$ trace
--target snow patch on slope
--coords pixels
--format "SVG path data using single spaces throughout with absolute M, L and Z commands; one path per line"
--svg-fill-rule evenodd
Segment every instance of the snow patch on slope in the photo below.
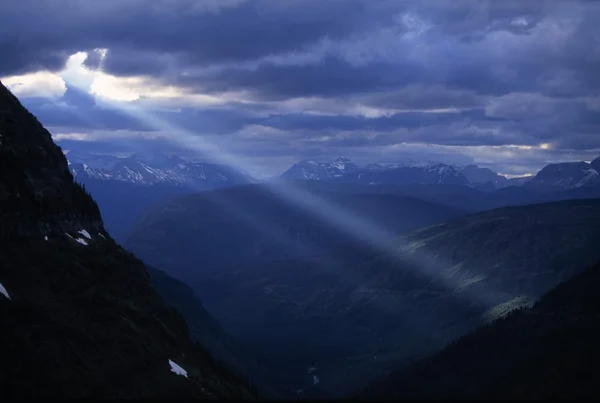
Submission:
M 534 304 L 534 300 L 527 296 L 517 296 L 510 300 L 491 308 L 482 315 L 483 321 L 490 322 L 499 319 L 505 316 L 514 310 L 519 309 L 523 307 L 530 307 Z
M 69 238 L 74 239 L 74 240 L 82 245 L 86 246 L 90 245 L 82 238 L 73 238 L 70 234 L 66 233 L 65 236 L 66 234 Z
M 11 300 L 11 299 L 6 289 L 3 285 L 4 284 L 0 283 L 0 294 L 4 295 L 7 299 Z
M 169 363 L 171 368 L 171 372 L 172 372 L 178 375 L 183 376 L 187 378 L 187 371 L 177 364 L 170 359 L 169 358 Z
M 84 229 L 81 230 L 77 232 L 84 236 L 88 239 L 90 240 L 92 239 L 90 234 L 89 233 L 89 232 Z
M 600 174 L 594 169 L 591 168 L 584 171 L 584 178 L 581 179 L 578 183 L 574 185 L 575 188 L 580 187 L 585 185 L 589 182 L 595 179 Z

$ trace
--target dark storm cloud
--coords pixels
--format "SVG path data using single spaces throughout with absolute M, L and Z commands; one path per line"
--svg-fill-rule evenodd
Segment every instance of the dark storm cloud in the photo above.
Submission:
M 334 40 L 367 30 L 375 23 L 388 25 L 394 17 L 388 10 L 400 8 L 398 3 L 386 0 L 369 3 L 359 0 L 294 0 L 282 2 L 273 0 L 241 1 L 204 1 L 182 0 L 149 2 L 140 0 L 106 0 L 99 2 L 88 0 L 69 0 L 46 2 L 23 0 L 11 6 L 0 18 L 0 33 L 8 40 L 1 42 L 0 51 L 11 50 L 16 53 L 20 50 L 32 57 L 41 50 L 52 52 L 92 49 L 99 47 L 115 49 L 115 53 L 125 50 L 135 50 L 134 58 L 147 51 L 146 60 L 163 53 L 178 54 L 184 63 L 206 63 L 251 60 L 267 54 L 287 52 L 300 48 L 326 36 Z M 137 73 L 146 66 L 140 62 L 135 72 L 129 70 L 133 63 L 122 57 L 107 63 L 109 71 L 121 74 Z M 149 64 L 146 73 L 157 73 L 157 65 Z M 49 68 L 56 68 L 56 63 L 47 63 Z M 40 60 L 29 64 L 45 64 Z M 36 27 L 27 27 L 34 22 Z M 7 67 L 4 74 L 11 71 Z
M 397 113 L 390 116 L 386 116 L 377 118 L 371 118 L 351 116 L 320 116 L 301 114 L 296 114 L 278 115 L 261 121 L 260 123 L 269 126 L 284 130 L 321 130 L 325 129 L 334 130 L 366 130 L 378 132 L 384 131 L 388 131 L 399 128 L 414 128 L 438 125 L 450 124 L 454 122 L 459 122 L 472 121 L 478 119 L 485 119 L 484 112 L 480 110 L 470 110 L 465 112 L 455 113 L 438 113 L 416 112 Z M 495 121 L 498 119 L 489 119 Z
M 486 106 L 486 98 L 472 91 L 458 90 L 452 90 L 446 87 L 435 85 L 409 85 L 396 91 L 386 90 L 378 92 L 372 91 L 359 98 L 367 104 L 379 108 L 402 109 L 437 109 L 460 108 L 474 108 Z
M 117 76 L 147 76 L 155 82 L 177 86 L 187 93 L 219 94 L 225 92 L 242 92 L 249 103 L 229 103 L 219 108 L 185 108 L 176 112 L 148 111 L 189 131 L 221 135 L 242 151 L 258 155 L 294 152 L 301 158 L 312 152 L 328 155 L 327 147 L 338 153 L 346 147 L 368 155 L 367 149 L 409 142 L 455 146 L 552 144 L 555 153 L 600 148 L 600 113 L 585 101 L 600 103 L 600 1 L 504 1 L 434 0 L 430 1 L 360 0 L 213 0 L 99 1 L 83 0 L 43 1 L 21 0 L 2 10 L 0 23 L 0 76 L 61 69 L 67 57 L 78 51 L 88 51 L 86 66 Z M 32 99 L 27 102 L 44 123 L 56 127 L 83 130 L 115 130 L 148 131 L 153 129 L 115 110 L 107 109 L 69 90 L 63 99 L 54 102 Z M 282 131 L 242 137 L 255 126 Z M 378 115 L 378 108 L 386 112 L 377 118 L 356 116 L 359 109 Z M 109 49 L 103 61 L 95 48 Z
M 167 81 L 214 92 L 245 89 L 264 97 L 283 98 L 298 96 L 333 96 L 357 92 L 400 89 L 410 83 L 436 84 L 456 89 L 469 89 L 479 93 L 502 94 L 518 91 L 537 91 L 566 95 L 599 90 L 600 51 L 597 47 L 598 33 L 595 22 L 600 16 L 600 8 L 591 2 L 503 1 L 366 1 L 357 0 L 251 1 L 215 2 L 195 2 L 187 0 L 144 2 L 140 0 L 92 2 L 87 0 L 52 2 L 25 0 L 17 3 L 0 17 L 0 53 L 10 55 L 10 62 L 2 63 L 0 75 L 45 66 L 53 70 L 60 66 L 59 60 L 75 50 L 87 50 L 99 47 L 110 49 L 104 64 L 105 71 L 118 75 L 150 74 Z M 317 52 L 314 47 L 324 38 L 332 44 L 331 49 L 314 57 L 323 59 L 309 65 L 274 65 L 266 61 L 250 69 L 244 69 L 242 64 L 274 55 L 289 55 L 299 52 Z M 401 35 L 422 32 L 420 39 L 401 44 Z M 213 66 L 210 73 L 183 75 L 186 71 Z M 365 62 L 359 66 L 349 60 L 366 51 Z M 415 55 L 414 47 L 426 49 L 425 55 Z M 370 48 L 383 48 L 373 56 Z

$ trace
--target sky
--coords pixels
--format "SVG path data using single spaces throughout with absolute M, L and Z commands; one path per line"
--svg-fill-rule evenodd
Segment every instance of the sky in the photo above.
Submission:
M 512 176 L 534 173 L 550 162 L 593 160 L 600 152 L 600 2 L 581 0 L 548 1 L 392 0 L 0 0 L 0 78 L 51 132 L 62 148 L 116 154 L 148 149 L 181 153 L 201 149 L 207 159 L 221 152 L 248 165 L 251 174 L 276 175 L 303 158 L 327 161 L 343 155 L 358 163 L 431 161 L 463 165 L 474 163 Z

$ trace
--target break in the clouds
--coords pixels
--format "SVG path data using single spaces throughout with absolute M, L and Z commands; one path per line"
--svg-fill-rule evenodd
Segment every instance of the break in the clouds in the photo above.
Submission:
M 479 164 L 512 174 L 533 172 L 549 162 L 592 158 L 600 153 L 600 3 L 591 1 L 319 0 L 128 0 L 73 0 L 51 1 L 22 0 L 3 8 L 0 18 L 0 77 L 63 142 L 105 152 L 121 152 L 134 146 L 160 149 L 185 136 L 175 149 L 212 144 L 206 151 L 234 154 L 272 174 L 297 160 L 344 155 L 362 162 L 417 159 Z

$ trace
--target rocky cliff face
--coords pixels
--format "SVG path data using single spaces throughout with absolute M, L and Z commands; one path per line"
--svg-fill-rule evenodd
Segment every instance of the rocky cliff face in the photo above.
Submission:
M 216 362 L 203 347 L 190 341 L 187 327 L 179 314 L 164 303 L 152 287 L 143 263 L 117 245 L 104 230 L 98 207 L 89 195 L 74 182 L 63 154 L 37 119 L 21 106 L 18 100 L 0 82 L 0 318 L 0 389 L 4 398 L 19 397 L 96 397 L 119 398 L 162 397 L 229 398 L 252 397 L 250 386 L 224 366 Z
M 7 89 L 0 84 L 0 200 L 2 223 L 2 236 L 7 237 L 21 237 L 35 235 L 45 236 L 52 232 L 62 232 L 78 228 L 83 225 L 93 232 L 103 231 L 99 211 L 93 200 L 79 187 L 73 181 L 62 152 L 53 142 L 49 133 L 19 102 Z

